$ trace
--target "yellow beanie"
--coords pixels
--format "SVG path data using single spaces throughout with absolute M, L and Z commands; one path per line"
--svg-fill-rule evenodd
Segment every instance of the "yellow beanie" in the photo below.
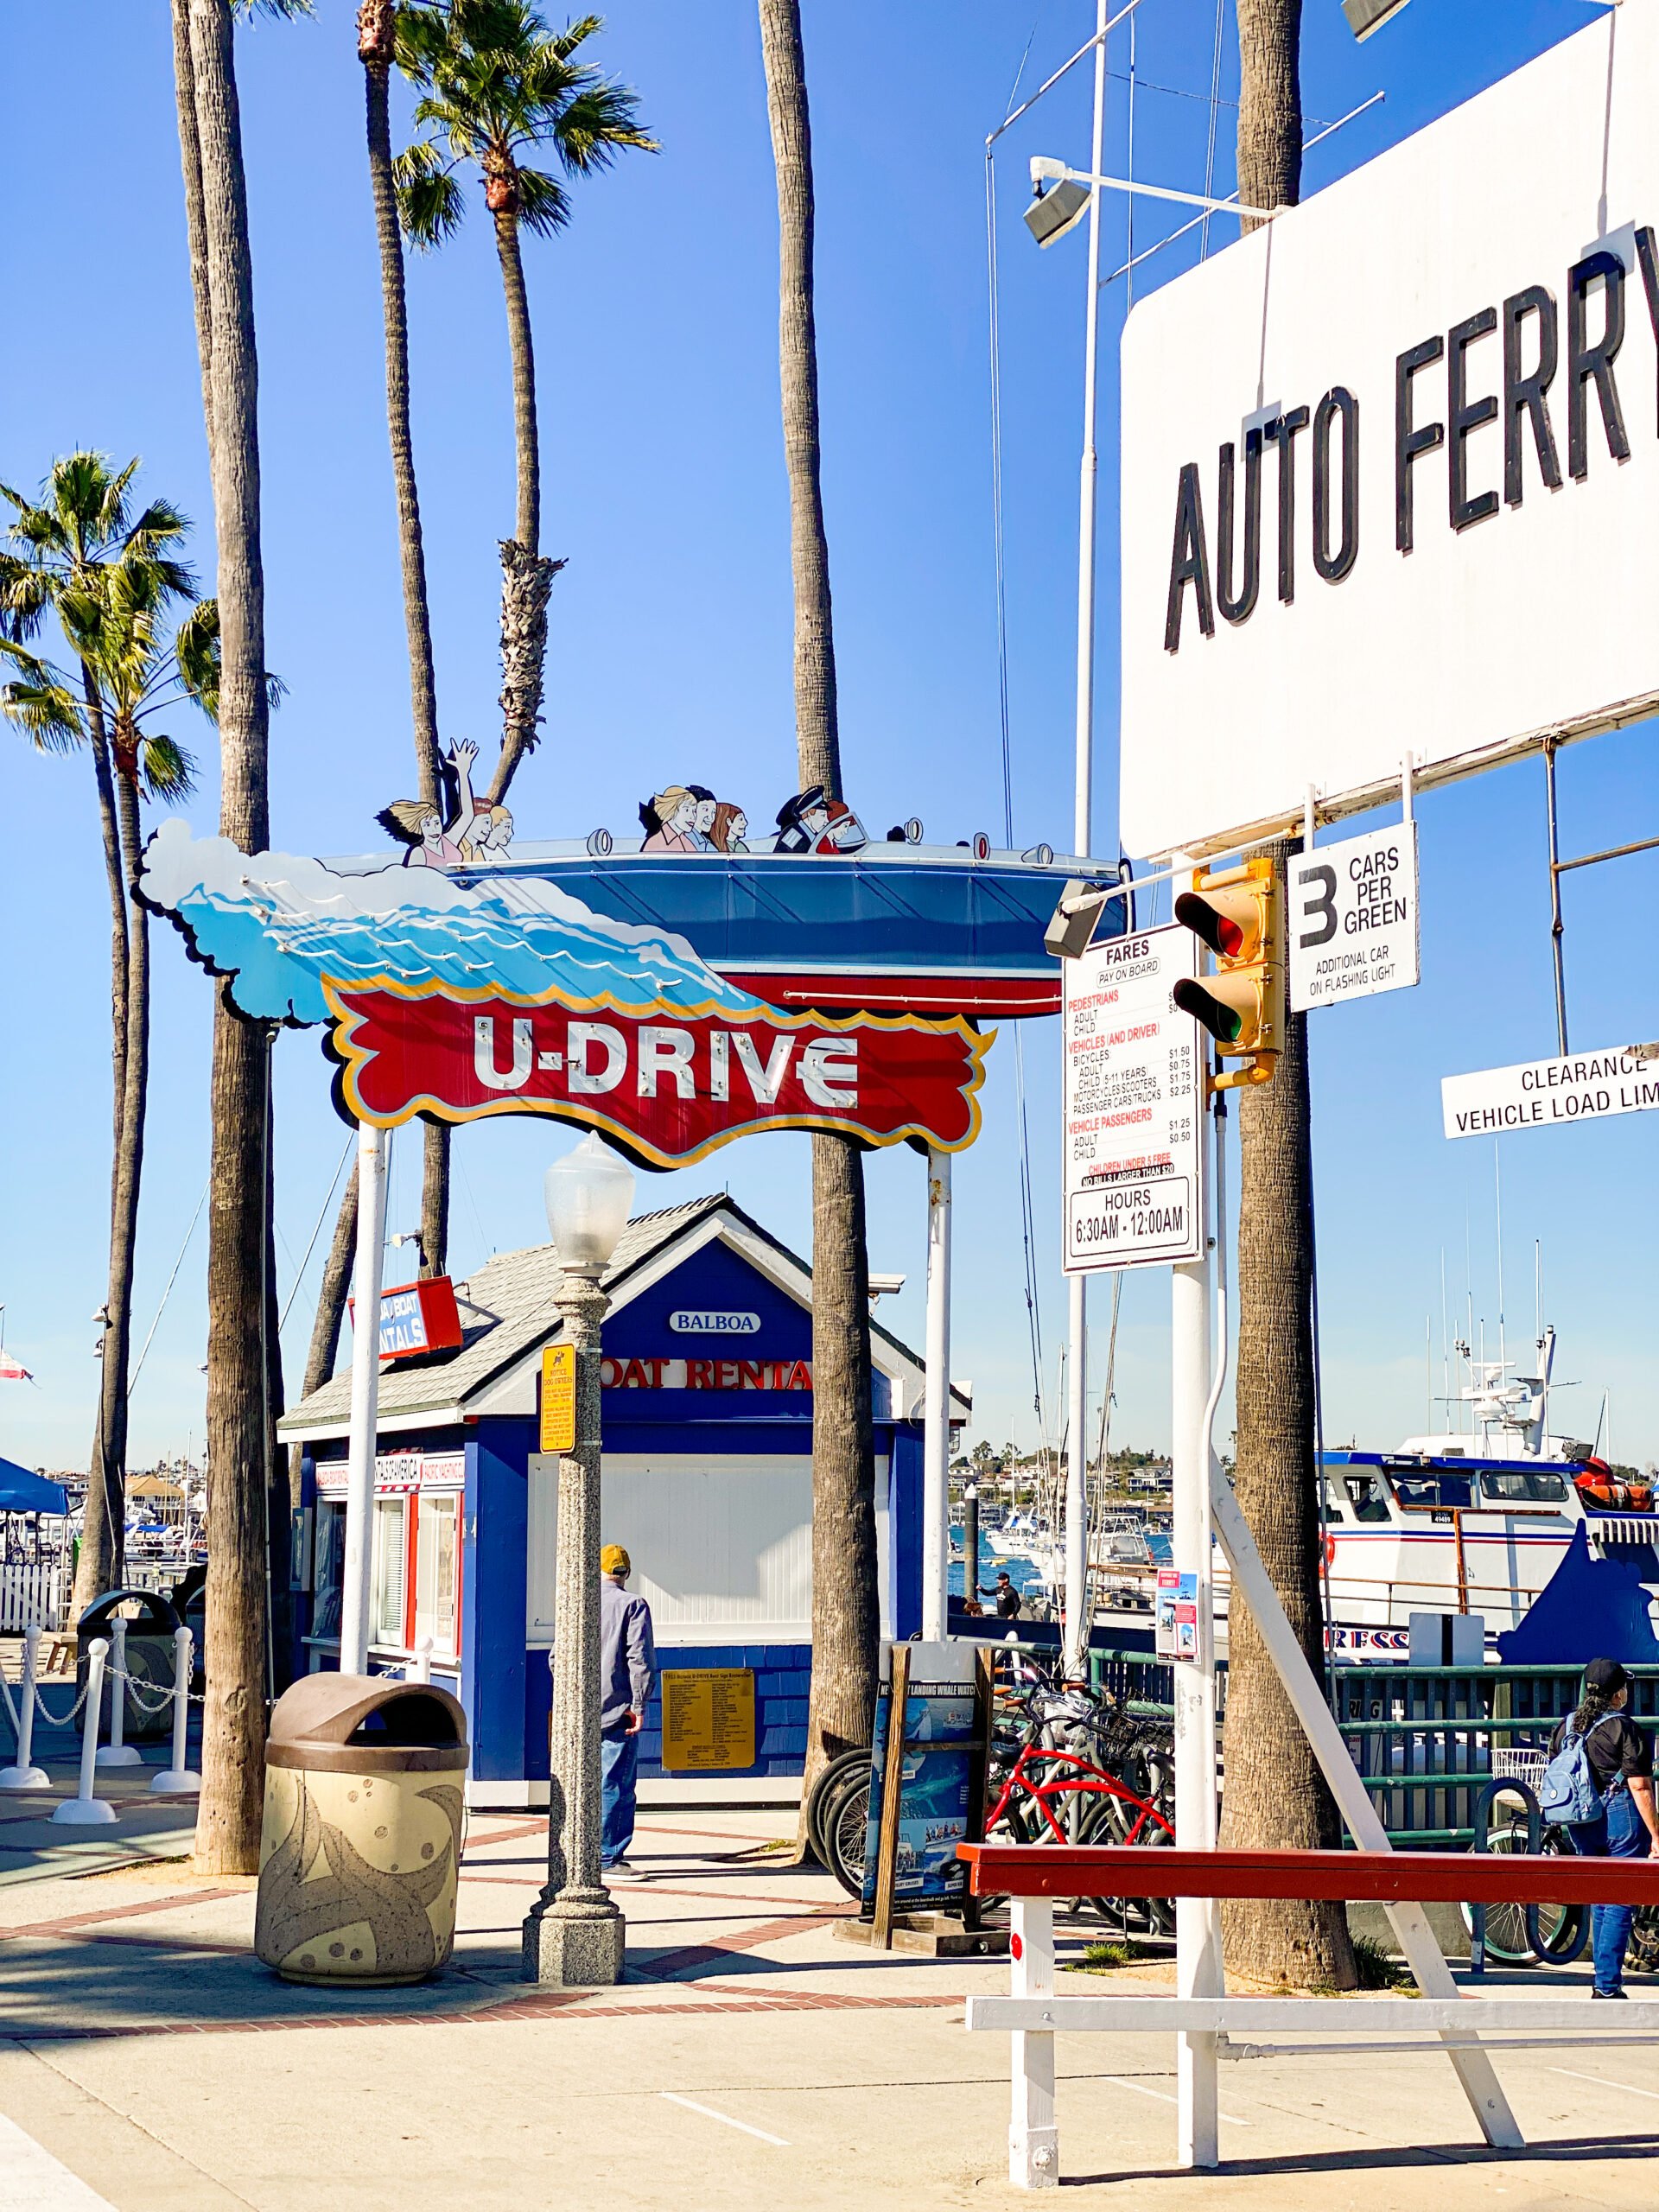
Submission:
M 602 1548 L 601 1558 L 601 1569 L 603 1575 L 627 1577 L 631 1572 L 631 1560 L 627 1551 L 620 1545 L 612 1544 Z

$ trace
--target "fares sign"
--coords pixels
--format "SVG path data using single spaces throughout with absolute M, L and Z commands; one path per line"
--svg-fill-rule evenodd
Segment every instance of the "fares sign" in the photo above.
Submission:
M 1202 1177 L 1204 1072 L 1196 1023 L 1171 1003 L 1173 984 L 1196 973 L 1198 940 L 1185 926 L 1171 926 L 1093 945 L 1082 957 L 1064 962 L 1064 1270 L 1081 1274 L 1129 1265 L 1188 1261 L 1202 1255 L 1205 1228 Z
M 774 1013 L 748 1020 L 722 1012 L 689 1015 L 667 1008 L 643 1016 L 570 1001 L 556 992 L 531 1000 L 488 989 L 463 996 L 454 986 L 345 988 L 325 979 L 346 1110 L 358 1121 L 392 1127 L 418 1114 L 457 1122 L 505 1113 L 537 1112 L 594 1127 L 652 1166 L 684 1166 L 736 1137 L 767 1128 L 805 1128 L 844 1132 L 884 1146 L 912 1136 L 942 1150 L 965 1147 L 978 1133 L 983 1055 L 991 1041 L 959 1016 L 940 1020 L 868 1014 L 842 1019 Z
M 1122 379 L 1122 839 L 1135 854 L 1215 851 L 1300 820 L 1310 785 L 1330 814 L 1390 797 L 1408 747 L 1429 783 L 1497 763 L 1549 733 L 1574 737 L 1636 719 L 1659 702 L 1659 0 L 1629 0 L 1470 102 L 1135 304 L 1124 331 Z

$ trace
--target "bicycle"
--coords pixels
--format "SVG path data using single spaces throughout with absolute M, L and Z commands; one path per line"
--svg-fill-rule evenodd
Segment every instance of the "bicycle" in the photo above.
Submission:
M 1521 1854 L 1574 1855 L 1573 1843 L 1566 1827 L 1541 1821 L 1535 1792 L 1548 1759 L 1546 1751 L 1534 1747 L 1493 1750 L 1491 1783 L 1477 1805 L 1477 1821 L 1486 1821 L 1484 1838 L 1478 1824 L 1474 1848 Z M 1550 1904 L 1523 1906 L 1511 1904 L 1484 1907 L 1484 1955 L 1503 1966 L 1566 1966 L 1578 1961 L 1591 1936 L 1591 1907 Z M 1642 1907 L 1636 1910 L 1626 1962 L 1637 1972 L 1659 1973 L 1659 1908 Z M 1477 1936 L 1476 1909 L 1465 1904 L 1460 1910 L 1472 1940 Z

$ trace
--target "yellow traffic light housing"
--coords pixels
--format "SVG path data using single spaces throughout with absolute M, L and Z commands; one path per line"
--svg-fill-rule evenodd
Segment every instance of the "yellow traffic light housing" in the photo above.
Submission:
M 1237 867 L 1214 873 L 1195 871 L 1191 890 L 1177 897 L 1174 918 L 1194 932 L 1214 957 L 1214 971 L 1200 978 L 1183 979 L 1173 987 L 1173 1001 L 1211 1034 L 1222 1058 L 1243 1059 L 1249 1065 L 1216 1077 L 1213 1088 L 1223 1089 L 1271 1081 L 1284 1038 L 1287 1015 L 1282 892 L 1274 862 L 1255 855 Z

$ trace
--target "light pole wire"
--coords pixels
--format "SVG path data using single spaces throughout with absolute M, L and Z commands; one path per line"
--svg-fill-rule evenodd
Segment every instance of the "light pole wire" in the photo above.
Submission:
M 1205 191 L 1205 198 L 1213 198 L 1223 53 L 1225 0 L 1217 0 L 1216 24 L 1212 58 L 1212 75 L 1207 142 Z M 1207 257 L 1210 212 L 1207 208 L 1203 214 L 1200 238 L 1200 260 Z

